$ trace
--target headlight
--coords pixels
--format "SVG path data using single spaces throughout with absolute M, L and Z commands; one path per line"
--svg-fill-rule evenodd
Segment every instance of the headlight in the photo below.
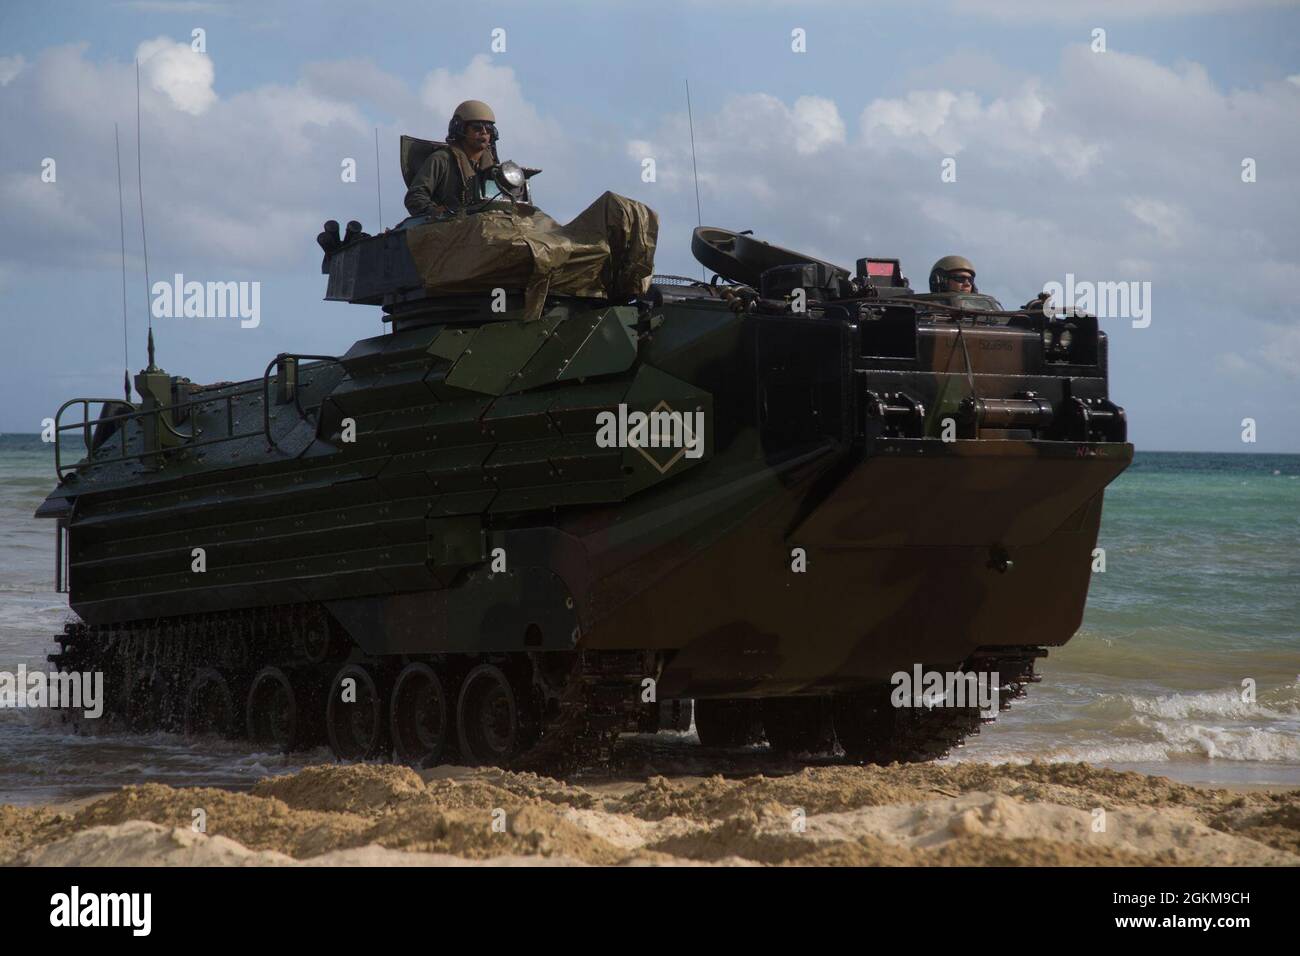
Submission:
M 502 179 L 509 188 L 513 190 L 518 189 L 524 185 L 526 178 L 521 167 L 512 161 L 507 161 L 501 165 L 500 175 Z
M 1059 337 L 1059 345 L 1062 350 L 1068 351 L 1072 340 L 1072 332 L 1068 327 L 1067 329 L 1062 330 Z
M 1042 334 L 1043 348 L 1045 353 L 1051 353 L 1053 346 L 1053 331 L 1051 325 L 1045 325 Z

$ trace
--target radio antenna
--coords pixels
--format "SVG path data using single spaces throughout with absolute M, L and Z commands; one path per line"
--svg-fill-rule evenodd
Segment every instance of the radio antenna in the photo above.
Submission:
M 378 234 L 383 231 L 382 200 L 379 145 L 378 128 L 374 128 L 375 140 L 376 168 L 376 181 L 379 221 L 379 226 L 375 233 Z
M 120 155 L 120 141 L 118 123 L 114 123 L 117 181 L 119 196 L 119 224 L 121 259 L 124 357 L 124 385 L 125 399 L 129 404 L 131 397 L 129 375 L 127 287 L 124 227 L 124 207 Z
M 702 216 L 700 198 L 693 123 L 693 115 L 689 91 L 689 79 L 686 79 L 686 95 L 688 110 L 688 120 L 690 135 L 695 192 L 697 207 L 697 226 L 702 226 Z M 702 279 L 707 280 L 706 268 L 702 264 Z
M 146 232 L 142 181 L 141 138 L 140 79 L 139 63 L 138 58 L 135 62 L 136 72 L 137 139 L 137 169 L 144 270 L 146 289 L 146 308 L 150 345 L 149 366 L 153 368 L 152 339 L 152 310 L 149 304 L 150 289 Z

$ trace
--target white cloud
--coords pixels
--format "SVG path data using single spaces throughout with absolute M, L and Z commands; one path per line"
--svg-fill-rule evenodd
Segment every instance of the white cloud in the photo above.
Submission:
M 1151 198 L 1134 198 L 1126 201 L 1125 206 L 1135 219 L 1154 230 L 1165 244 L 1172 246 L 1178 245 L 1187 232 L 1189 221 L 1186 212 L 1175 204 Z
M 628 141 L 626 145 L 626 152 L 629 157 L 639 162 L 647 157 L 652 157 L 655 151 L 652 143 L 646 140 L 634 139 Z
M 216 102 L 217 98 L 212 88 L 215 76 L 212 60 L 207 54 L 194 52 L 189 44 L 173 41 L 166 36 L 143 42 L 137 48 L 136 57 L 139 63 L 142 77 L 154 90 L 164 93 L 176 108 L 196 116 L 202 114 Z
M 455 107 L 467 99 L 477 99 L 488 103 L 493 109 L 502 142 L 521 155 L 534 155 L 555 149 L 564 137 L 559 124 L 543 116 L 525 97 L 513 68 L 495 64 L 490 56 L 478 53 L 463 72 L 455 73 L 440 67 L 427 75 L 421 86 L 420 99 L 427 112 L 425 121 L 431 124 L 427 134 L 442 139 Z
M 1300 325 L 1282 326 L 1270 323 L 1265 325 L 1265 344 L 1244 356 L 1237 352 L 1223 353 L 1217 356 L 1216 363 L 1219 369 L 1242 382 L 1258 381 L 1261 375 L 1268 376 L 1279 375 L 1286 379 L 1300 380 Z
M 1257 367 L 1236 352 L 1220 353 L 1216 358 L 1216 366 L 1220 372 L 1239 380 L 1248 381 L 1259 373 Z
M 845 125 L 834 102 L 821 97 L 803 96 L 795 101 L 791 117 L 796 152 L 803 156 L 812 155 L 830 146 L 841 145 L 845 143 Z
M 656 159 L 656 189 L 672 193 L 686 191 L 693 195 L 696 166 L 702 196 L 718 195 L 722 191 L 738 190 L 755 202 L 766 203 L 778 197 L 781 182 L 792 176 L 807 180 L 810 173 L 809 161 L 819 161 L 833 155 L 833 148 L 846 146 L 846 129 L 836 104 L 827 97 L 800 96 L 790 106 L 770 94 L 756 93 L 727 97 L 718 113 L 697 116 L 695 126 L 697 164 L 692 164 L 691 134 L 686 113 L 665 116 L 652 139 L 626 140 L 624 153 L 639 164 L 645 156 Z M 764 161 L 737 161 L 740 156 L 765 157 Z
M 369 60 L 357 58 L 309 63 L 302 68 L 303 83 L 307 89 L 323 97 L 342 102 L 363 102 L 382 116 L 416 118 L 423 109 L 419 97 L 403 79 L 385 71 Z
M 1266 367 L 1292 379 L 1300 379 L 1300 324 L 1282 328 L 1275 328 L 1272 338 L 1260 351 L 1260 358 Z
M 170 260 L 186 271 L 299 270 L 316 255 L 313 239 L 325 218 L 360 219 L 369 232 L 377 227 L 374 128 L 379 125 L 384 220 L 389 226 L 404 216 L 397 153 L 398 133 L 438 134 L 446 116 L 432 112 L 423 97 L 492 96 L 511 154 L 533 166 L 548 163 L 541 196 L 563 195 L 555 186 L 591 174 L 575 161 L 559 126 L 523 97 L 513 71 L 477 58 L 462 72 L 434 71 L 421 89 L 361 60 L 312 63 L 292 85 L 267 84 L 218 98 L 212 88 L 215 56 L 194 55 L 186 44 L 163 36 L 140 45 L 143 173 L 151 268 Z M 8 125 L 58 163 L 58 183 L 41 183 L 39 167 L 14 153 L 0 155 L 0 264 L 101 266 L 120 255 L 112 125 L 120 122 L 129 257 L 140 252 L 135 162 L 135 74 L 132 62 L 90 60 L 86 44 L 46 49 L 0 92 L 0 107 Z M 357 162 L 357 182 L 343 183 L 340 174 L 345 157 Z M 391 119 L 377 121 L 360 103 L 385 112 Z M 595 198 L 588 180 L 582 194 Z M 543 144 L 536 152 L 525 140 Z
M 843 144 L 845 137 L 844 124 L 833 101 L 819 97 L 803 96 L 790 107 L 778 98 L 762 92 L 729 97 L 715 116 L 702 116 L 696 122 L 698 149 L 711 151 L 721 147 L 787 155 L 812 156 L 836 144 Z M 670 136 L 669 141 L 689 144 L 689 132 L 686 127 L 686 115 L 675 117 L 675 126 L 680 129 L 680 138 Z M 761 164 L 749 163 L 747 168 L 760 168 Z
M 0 87 L 8 85 L 23 69 L 25 65 L 25 58 L 20 54 L 0 57 Z
M 57 182 L 46 182 L 42 180 L 39 169 L 35 168 L 27 173 L 9 172 L 0 174 L 0 197 L 5 207 L 13 211 L 15 217 L 45 224 L 49 229 L 74 229 L 79 223 L 78 211 L 66 191 L 59 188 Z
M 877 100 L 869 105 L 862 115 L 862 127 L 869 141 L 880 131 L 900 140 L 922 137 L 946 152 L 959 152 L 963 145 L 950 130 L 948 137 L 941 136 L 945 126 L 954 115 L 967 119 L 979 116 L 980 108 L 976 96 L 972 93 L 958 94 L 946 90 L 909 92 L 904 99 Z
M 972 91 L 931 90 L 911 91 L 903 98 L 874 100 L 862 113 L 861 123 L 864 145 L 883 152 L 896 147 L 927 156 L 939 155 L 956 157 L 966 150 L 979 150 L 993 162 L 1021 166 L 1036 159 L 1046 159 L 1069 177 L 1082 177 L 1100 158 L 1101 148 L 1076 134 L 1060 131 L 1058 112 L 1040 89 L 1037 80 L 1027 80 L 1014 95 L 996 97 L 986 104 Z

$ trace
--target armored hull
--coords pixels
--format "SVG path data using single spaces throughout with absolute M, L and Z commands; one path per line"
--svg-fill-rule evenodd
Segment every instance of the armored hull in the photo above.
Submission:
M 705 742 L 733 745 L 755 740 L 764 714 L 772 744 L 808 752 L 837 738 L 851 759 L 934 756 L 979 726 L 971 707 L 903 714 L 882 708 L 892 674 L 915 667 L 998 671 L 1003 705 L 1032 679 L 1033 658 L 1071 638 L 1082 618 L 1105 487 L 1131 460 L 1122 411 L 1108 401 L 1105 336 L 1086 315 L 1066 324 L 991 303 L 913 294 L 896 275 L 883 282 L 860 265 L 859 283 L 767 288 L 790 270 L 765 256 L 765 287 L 666 280 L 625 301 L 495 291 L 421 298 L 390 234 L 360 239 L 325 262 L 338 297 L 385 305 L 393 330 L 358 342 L 339 358 L 278 356 L 260 379 L 205 388 L 170 379 L 170 400 L 107 407 L 98 427 L 63 421 L 70 409 L 90 422 L 88 399 L 64 407 L 59 433 L 80 431 L 91 446 L 37 513 L 57 520 L 72 610 L 59 666 L 108 670 L 118 718 L 132 724 L 247 733 L 286 748 L 327 736 L 339 756 L 511 763 L 584 761 L 622 730 L 654 728 L 665 700 L 697 699 L 697 726 Z M 386 263 L 384 277 L 358 283 L 355 269 L 367 258 Z

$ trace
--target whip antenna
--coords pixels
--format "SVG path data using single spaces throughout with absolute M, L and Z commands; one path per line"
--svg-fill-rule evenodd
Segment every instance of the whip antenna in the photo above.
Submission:
M 119 191 L 119 224 L 121 259 L 124 357 L 124 383 L 125 399 L 129 404 L 131 397 L 129 375 L 128 320 L 127 299 L 127 283 L 124 229 L 124 207 L 120 155 L 119 125 L 115 122 L 114 127 L 118 193 Z
M 374 130 L 375 138 L 376 170 L 376 181 L 379 221 L 379 226 L 375 233 L 377 234 L 382 231 L 383 227 L 382 222 L 382 199 L 380 165 L 380 159 L 378 129 L 377 126 Z
M 152 346 L 152 311 L 149 305 L 150 288 L 143 194 L 141 160 L 140 81 L 139 63 L 138 58 L 135 62 L 136 72 L 137 128 L 137 171 L 143 253 L 144 271 L 146 287 L 146 308 L 150 341 Z M 153 357 L 151 353 L 149 365 L 153 367 Z
M 698 175 L 693 124 L 693 116 L 689 91 L 689 80 L 686 80 L 686 96 L 688 108 L 688 120 L 690 131 L 690 135 L 695 192 L 697 207 L 697 226 L 702 226 L 702 214 L 701 210 Z M 702 278 L 707 279 L 706 271 L 702 264 Z

